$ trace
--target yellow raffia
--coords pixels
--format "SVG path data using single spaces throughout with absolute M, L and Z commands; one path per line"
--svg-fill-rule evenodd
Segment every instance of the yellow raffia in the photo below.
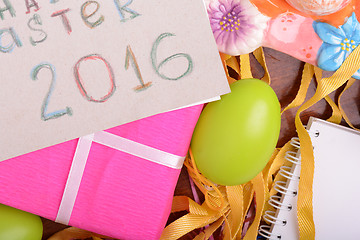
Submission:
M 194 162 L 193 157 L 190 150 L 190 155 L 185 161 L 185 165 L 194 182 L 207 198 L 201 205 L 186 197 L 174 197 L 172 212 L 181 211 L 188 211 L 189 213 L 167 226 L 162 234 L 161 239 L 171 240 L 175 240 L 196 229 L 211 225 L 199 234 L 193 239 L 208 239 L 219 227 L 224 226 L 224 231 L 223 233 L 224 239 L 241 239 L 244 221 L 246 215 L 249 210 L 255 194 L 257 200 L 256 205 L 256 214 L 254 220 L 247 231 L 244 239 L 256 239 L 258 226 L 259 226 L 265 202 L 265 180 L 262 172 L 250 182 L 242 185 L 234 186 L 225 186 L 215 185 L 199 173 Z

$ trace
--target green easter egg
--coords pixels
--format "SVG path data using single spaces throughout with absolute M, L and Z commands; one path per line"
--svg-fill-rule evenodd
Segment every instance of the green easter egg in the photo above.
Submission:
M 43 232 L 43 227 L 41 219 L 38 216 L 25 212 L 19 210 L 11 207 L 0 204 L 0 240 L 41 240 Z
M 263 81 L 256 79 L 246 79 L 237 81 L 231 85 L 231 93 L 222 96 L 221 100 L 207 104 L 202 113 L 196 126 L 191 143 L 191 147 L 196 165 L 201 173 L 210 180 L 217 184 L 226 185 L 237 185 L 245 183 L 254 178 L 265 167 L 275 148 L 279 137 L 281 122 L 280 105 L 276 95 L 272 88 Z

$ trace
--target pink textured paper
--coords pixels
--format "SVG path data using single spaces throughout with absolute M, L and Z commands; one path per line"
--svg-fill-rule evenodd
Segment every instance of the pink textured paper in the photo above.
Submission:
M 93 143 L 69 225 L 122 239 L 158 239 L 169 215 L 174 190 L 176 185 L 180 170 L 173 169 L 97 144 Z M 5 161 L 0 163 L 0 202 L 4 204 L 54 220 L 58 210 L 77 143 L 77 139 L 70 141 Z M 189 145 L 192 133 L 201 110 L 202 105 L 183 109 L 157 115 L 113 128 L 106 131 L 179 156 L 185 156 Z

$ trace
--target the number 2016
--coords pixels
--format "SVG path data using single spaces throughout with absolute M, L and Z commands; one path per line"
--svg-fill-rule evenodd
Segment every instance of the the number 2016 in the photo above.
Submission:
M 77 85 L 82 96 L 88 100 L 88 101 L 100 103 L 106 102 L 116 91 L 115 78 L 111 65 L 104 58 L 97 54 L 91 54 L 80 59 L 74 66 L 74 74 Z M 165 38 L 175 36 L 173 33 L 163 33 L 157 38 L 152 47 L 150 56 L 153 68 L 159 77 L 168 80 L 177 80 L 183 78 L 191 72 L 193 68 L 193 63 L 190 55 L 183 53 L 175 54 L 158 63 L 157 56 L 157 50 L 161 41 Z M 105 64 L 111 84 L 108 93 L 104 96 L 99 98 L 95 98 L 90 95 L 83 84 L 83 80 L 80 74 L 81 63 L 85 62 L 88 60 L 101 61 Z M 48 63 L 43 63 L 38 65 L 32 70 L 31 75 L 33 80 L 37 79 L 38 74 L 41 69 L 46 69 L 50 70 L 52 77 L 50 86 L 46 96 L 45 97 L 41 109 L 41 119 L 45 121 L 58 118 L 67 115 L 72 116 L 72 109 L 69 107 L 56 111 L 48 113 L 47 109 L 52 93 L 54 90 L 56 79 L 56 74 L 55 67 Z M 152 82 L 145 83 L 142 77 L 140 69 L 134 53 L 129 44 L 126 49 L 125 64 L 125 69 L 128 70 L 130 63 L 134 70 L 136 77 L 141 83 L 133 89 L 136 91 L 142 91 L 152 86 Z M 185 58 L 189 64 L 187 68 L 181 75 L 174 77 L 170 77 L 159 71 L 165 64 L 174 59 L 179 57 Z

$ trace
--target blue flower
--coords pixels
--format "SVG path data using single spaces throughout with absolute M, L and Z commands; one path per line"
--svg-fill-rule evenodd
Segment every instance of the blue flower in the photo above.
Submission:
M 322 39 L 323 43 L 319 50 L 318 55 L 317 63 L 320 68 L 324 70 L 330 71 L 334 71 L 338 69 L 354 49 L 359 45 L 360 41 L 360 24 L 357 19 L 354 12 L 351 17 L 349 17 L 346 23 L 342 25 L 337 28 L 333 26 L 326 23 L 320 22 L 314 22 L 313 27 L 318 36 Z M 357 79 L 360 79 L 360 69 L 352 76 Z

